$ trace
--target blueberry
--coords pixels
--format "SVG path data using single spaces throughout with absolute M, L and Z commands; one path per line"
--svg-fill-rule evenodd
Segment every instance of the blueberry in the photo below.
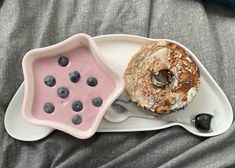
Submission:
M 82 121 L 82 119 L 80 115 L 75 115 L 72 119 L 72 123 L 76 125 L 80 124 Z
M 48 113 L 52 113 L 53 112 L 55 108 L 53 104 L 51 103 L 45 103 L 43 108 L 44 112 Z
M 63 56 L 59 58 L 58 63 L 60 66 L 64 67 L 68 65 L 69 61 L 69 59 L 67 57 Z
M 101 106 L 103 102 L 102 98 L 98 97 L 93 99 L 92 100 L 92 104 L 96 107 L 100 107 Z
M 97 79 L 94 77 L 89 77 L 87 80 L 87 84 L 92 87 L 96 86 L 98 83 Z
M 74 101 L 72 105 L 72 109 L 77 112 L 81 111 L 83 109 L 83 105 L 81 101 Z
M 213 117 L 211 114 L 208 114 L 203 113 L 196 115 L 194 119 L 195 125 L 195 126 L 198 130 L 206 132 L 211 131 L 211 121 Z
M 69 93 L 69 90 L 68 89 L 64 87 L 61 87 L 57 89 L 57 95 L 62 98 L 64 98 L 68 97 Z
M 44 82 L 47 86 L 51 87 L 55 85 L 56 83 L 56 81 L 54 77 L 50 75 L 49 75 L 44 78 Z
M 77 83 L 79 81 L 80 77 L 80 73 L 78 71 L 74 71 L 74 72 L 69 73 L 70 80 L 75 83 Z

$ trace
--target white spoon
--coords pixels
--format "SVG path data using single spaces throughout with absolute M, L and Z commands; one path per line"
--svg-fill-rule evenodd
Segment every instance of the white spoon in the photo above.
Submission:
M 126 103 L 122 101 L 117 101 L 113 103 L 104 116 L 105 119 L 111 122 L 115 123 L 122 122 L 126 120 L 131 117 L 137 117 L 154 119 L 158 119 L 169 122 L 184 123 L 192 125 L 194 125 L 196 129 L 197 129 L 201 132 L 210 132 L 212 131 L 211 126 L 211 120 L 213 117 L 213 115 L 205 113 L 201 113 L 191 117 L 192 118 L 174 118 L 174 120 L 170 119 L 166 116 L 159 117 L 152 115 L 144 114 L 136 114 L 130 111 L 134 109 L 133 108 L 130 110 L 130 106 Z

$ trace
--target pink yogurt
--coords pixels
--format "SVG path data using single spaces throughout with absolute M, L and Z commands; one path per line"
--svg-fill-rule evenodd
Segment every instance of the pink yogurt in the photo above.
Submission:
M 92 99 L 100 96 L 103 100 L 103 105 L 115 88 L 115 83 L 109 75 L 106 72 L 102 70 L 101 66 L 97 63 L 94 57 L 89 49 L 85 47 L 78 47 L 78 48 L 58 56 L 48 58 L 44 58 L 36 60 L 33 65 L 34 87 L 34 98 L 32 109 L 32 113 L 33 117 L 42 120 L 60 122 L 80 130 L 85 131 L 89 129 L 94 121 L 98 113 L 100 107 L 95 107 L 92 103 Z M 70 93 L 68 97 L 64 99 L 59 97 L 57 94 L 57 89 L 60 87 L 67 87 Z M 55 77 L 57 83 L 52 87 L 48 87 L 44 82 L 44 76 L 51 75 Z M 74 71 L 78 71 L 81 76 L 77 83 L 70 82 L 69 73 Z M 55 107 L 54 113 L 49 114 L 44 112 L 43 107 L 46 102 L 52 103 Z M 75 112 L 72 108 L 72 102 L 80 100 L 83 104 L 83 108 L 80 112 Z M 58 60 L 61 56 L 65 56 L 69 59 L 69 63 L 67 66 L 63 67 L 58 64 Z M 87 85 L 87 78 L 93 76 L 98 80 L 98 85 L 94 87 Z M 72 123 L 72 118 L 76 115 L 81 115 L 82 121 L 80 124 L 76 125 Z

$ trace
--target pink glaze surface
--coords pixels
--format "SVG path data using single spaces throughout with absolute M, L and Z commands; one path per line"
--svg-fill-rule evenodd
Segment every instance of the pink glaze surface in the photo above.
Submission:
M 96 61 L 91 52 L 88 48 L 84 47 L 78 47 L 69 52 L 54 56 L 54 57 L 38 59 L 33 64 L 34 88 L 35 88 L 33 100 L 32 112 L 32 116 L 37 119 L 53 121 L 63 123 L 70 126 L 80 130 L 84 131 L 88 130 L 91 126 L 101 107 L 97 107 L 93 106 L 91 102 L 93 98 L 100 97 L 103 99 L 103 105 L 106 104 L 105 102 L 112 93 L 115 88 L 115 81 L 103 71 L 99 64 Z M 68 97 L 64 99 L 58 97 L 57 93 L 57 89 L 62 86 L 68 88 L 70 93 Z M 56 81 L 56 85 L 52 87 L 48 87 L 48 86 L 44 84 L 44 76 L 51 75 L 55 77 Z M 74 71 L 78 71 L 81 75 L 80 80 L 76 83 L 71 82 L 69 78 L 69 73 Z M 44 112 L 43 109 L 44 104 L 48 102 L 52 103 L 55 107 L 54 113 L 49 114 Z M 73 101 L 77 101 L 78 100 L 83 103 L 83 107 L 82 111 L 78 112 L 73 111 L 72 106 Z M 98 85 L 94 87 L 88 86 L 86 81 L 88 77 L 94 76 L 98 81 Z M 65 56 L 69 59 L 69 63 L 67 66 L 63 67 L 58 64 L 58 60 L 61 56 Z M 82 122 L 78 125 L 72 124 L 72 117 L 79 114 L 82 118 Z

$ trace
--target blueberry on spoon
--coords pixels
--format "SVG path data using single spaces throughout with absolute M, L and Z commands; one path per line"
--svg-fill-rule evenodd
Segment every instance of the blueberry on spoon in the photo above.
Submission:
M 192 119 L 192 123 L 194 123 L 196 128 L 200 131 L 203 132 L 211 132 L 212 130 L 211 125 L 211 121 L 213 117 L 213 115 L 204 113 L 202 113 L 197 115 Z

